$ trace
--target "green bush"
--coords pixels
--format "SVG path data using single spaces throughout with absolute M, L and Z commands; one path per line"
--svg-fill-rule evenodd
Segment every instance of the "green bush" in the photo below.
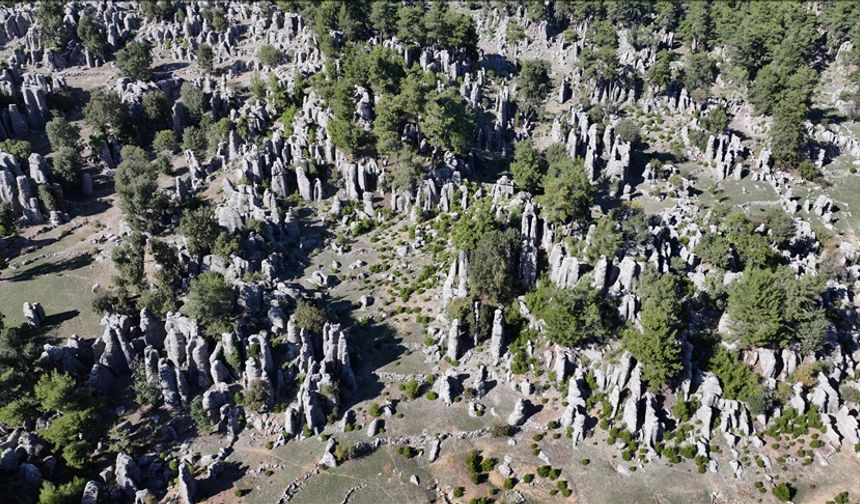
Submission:
M 71 504 L 80 502 L 83 491 L 87 481 L 80 477 L 75 477 L 70 481 L 58 486 L 47 480 L 43 481 L 39 494 L 39 504 Z
M 779 500 L 783 502 L 787 502 L 791 500 L 795 492 L 795 491 L 789 484 L 785 483 L 781 483 L 774 486 L 772 490 L 773 495 Z

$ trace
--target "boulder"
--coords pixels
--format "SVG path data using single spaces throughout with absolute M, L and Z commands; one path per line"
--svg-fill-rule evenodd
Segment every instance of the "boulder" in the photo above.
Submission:
M 508 425 L 515 427 L 521 425 L 525 422 L 526 418 L 526 403 L 524 399 L 519 398 L 516 403 L 513 412 L 508 416 L 507 421 Z

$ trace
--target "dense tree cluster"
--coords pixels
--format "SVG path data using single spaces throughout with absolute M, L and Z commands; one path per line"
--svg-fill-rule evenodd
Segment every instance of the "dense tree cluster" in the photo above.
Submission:
M 683 368 L 679 335 L 684 327 L 685 319 L 682 308 L 681 283 L 673 274 L 659 275 L 653 270 L 647 269 L 643 272 L 639 291 L 642 302 L 641 317 L 641 330 L 629 327 L 624 336 L 624 345 L 643 367 L 642 377 L 653 385 L 658 386 L 678 375 Z
M 824 310 L 821 306 L 821 294 L 823 290 L 823 278 L 816 276 L 807 275 L 798 279 L 790 269 L 783 267 L 775 270 L 754 268 L 747 269 L 729 288 L 728 313 L 737 323 L 738 335 L 746 346 L 762 346 L 783 347 L 793 342 L 798 342 L 803 350 L 808 352 L 820 349 L 824 343 L 829 324 Z
M 599 342 L 612 336 L 617 323 L 613 308 L 603 297 L 601 293 L 582 284 L 573 289 L 562 289 L 541 283 L 538 288 L 526 294 L 526 302 L 532 312 L 546 323 L 546 337 L 552 342 L 567 346 L 577 346 L 587 342 Z

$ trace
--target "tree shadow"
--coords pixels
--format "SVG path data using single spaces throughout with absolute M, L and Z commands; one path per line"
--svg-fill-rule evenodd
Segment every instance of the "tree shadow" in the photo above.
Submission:
M 807 116 L 813 124 L 819 124 L 823 122 L 830 124 L 841 124 L 846 121 L 846 117 L 837 110 L 833 108 L 812 107 L 808 112 Z
M 79 269 L 89 265 L 94 261 L 90 254 L 84 254 L 68 259 L 66 259 L 56 262 L 42 264 L 25 270 L 7 279 L 12 282 L 27 281 L 43 275 L 56 274 L 68 271 Z
M 70 320 L 80 315 L 80 310 L 68 310 L 63 312 L 52 314 L 47 316 L 43 322 L 43 327 L 48 328 L 54 327 L 59 325 L 66 321 Z
M 174 62 L 160 65 L 153 68 L 153 73 L 157 74 L 164 73 L 169 74 L 178 70 L 180 70 L 189 66 L 189 64 L 185 62 Z
M 0 239 L 0 253 L 5 253 L 5 257 L 14 258 L 26 252 L 24 250 L 33 250 L 53 244 L 59 239 L 55 238 L 50 238 L 32 239 L 19 236 L 14 236 L 8 238 Z
M 71 200 L 70 203 L 75 215 L 85 217 L 93 216 L 107 211 L 112 206 L 105 201 L 97 198 L 82 200 Z
M 484 54 L 480 61 L 481 66 L 485 69 L 490 70 L 503 77 L 508 78 L 515 72 L 516 68 L 515 64 L 509 60 L 504 55 L 493 53 L 495 54 Z
M 362 401 L 378 397 L 382 392 L 384 385 L 376 371 L 399 358 L 405 353 L 406 349 L 396 331 L 386 323 L 364 325 L 360 324 L 350 330 L 349 339 L 351 354 L 351 363 L 356 379 L 356 389 L 343 395 L 341 405 L 341 411 L 346 411 Z
M 197 491 L 194 497 L 198 501 L 202 501 L 215 496 L 234 487 L 236 482 L 245 476 L 249 467 L 238 462 L 221 462 L 221 470 L 217 471 L 209 478 L 199 481 L 197 485 Z

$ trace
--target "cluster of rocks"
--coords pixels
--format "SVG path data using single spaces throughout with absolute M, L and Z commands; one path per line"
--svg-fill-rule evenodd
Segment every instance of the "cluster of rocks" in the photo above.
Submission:
M 591 122 L 584 111 L 572 109 L 568 117 L 556 117 L 551 128 L 551 141 L 564 145 L 569 155 L 583 158 L 585 172 L 591 182 L 595 183 L 602 179 L 617 182 L 622 189 L 623 195 L 629 195 L 632 190 L 631 155 L 632 145 L 616 134 L 613 125 L 607 125 L 598 139 L 598 125 Z
M 26 483 L 38 486 L 42 481 L 44 477 L 49 477 L 53 474 L 58 462 L 57 458 L 51 454 L 47 443 L 34 432 L 30 432 L 20 429 L 16 429 L 4 436 L 0 445 L 0 471 L 6 474 L 18 473 Z

